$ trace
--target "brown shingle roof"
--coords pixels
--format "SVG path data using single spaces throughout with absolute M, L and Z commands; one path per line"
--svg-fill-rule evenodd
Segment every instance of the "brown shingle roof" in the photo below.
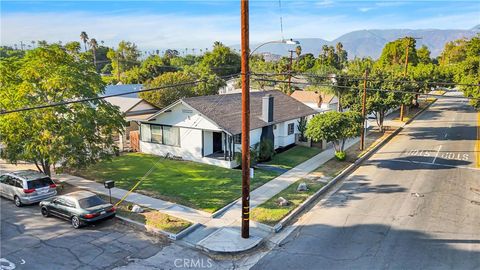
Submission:
M 322 99 L 320 95 L 316 92 L 312 91 L 307 91 L 297 90 L 292 93 L 291 97 L 301 102 L 309 102 L 318 104 L 321 103 Z
M 182 101 L 186 103 L 214 122 L 227 132 L 234 135 L 241 133 L 241 93 L 236 94 L 216 95 L 194 97 L 182 99 Z M 274 98 L 274 115 L 272 124 L 286 121 L 317 113 L 314 110 L 300 102 L 289 96 L 279 91 L 273 90 L 272 91 L 250 92 L 250 126 L 251 130 L 269 125 L 261 119 L 262 113 L 262 97 L 270 93 Z

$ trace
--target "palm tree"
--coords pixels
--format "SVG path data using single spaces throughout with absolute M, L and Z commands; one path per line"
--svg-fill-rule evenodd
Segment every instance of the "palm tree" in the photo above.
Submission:
M 89 44 L 92 51 L 94 63 L 95 68 L 97 67 L 96 62 L 96 52 L 98 48 L 98 44 L 95 38 L 91 38 L 93 39 L 90 39 Z
M 36 41 L 32 40 L 31 42 L 33 49 L 35 46 Z
M 87 50 L 87 42 L 89 38 L 86 32 L 84 31 L 82 31 L 80 35 L 80 37 L 81 41 L 84 43 L 85 53 Z

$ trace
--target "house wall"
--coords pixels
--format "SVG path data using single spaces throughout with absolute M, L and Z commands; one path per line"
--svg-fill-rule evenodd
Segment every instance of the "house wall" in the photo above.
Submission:
M 144 100 L 143 100 L 140 102 L 132 108 L 130 110 L 131 112 L 140 111 L 146 110 L 157 109 L 157 108 L 153 106 Z
M 227 168 L 233 168 L 237 166 L 236 161 L 228 161 L 205 157 L 202 157 L 202 144 L 201 146 L 202 130 L 196 129 L 180 128 L 180 147 L 164 145 L 150 142 L 140 141 L 140 152 L 162 156 L 166 156 L 168 154 L 180 157 L 183 159 Z M 212 149 L 212 139 L 211 134 L 206 136 L 209 132 L 205 131 L 204 136 L 204 142 L 207 149 Z M 211 139 L 205 139 L 209 135 Z

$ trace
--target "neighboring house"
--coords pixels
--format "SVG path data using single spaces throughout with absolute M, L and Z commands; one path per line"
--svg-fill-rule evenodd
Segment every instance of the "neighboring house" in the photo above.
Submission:
M 180 157 L 184 159 L 230 168 L 236 167 L 235 154 L 241 152 L 241 94 L 227 94 L 184 98 L 165 108 L 145 121 L 141 121 L 141 135 L 140 148 L 141 152 L 164 156 L 168 155 Z M 287 146 L 295 143 L 295 138 L 298 131 L 298 123 L 300 118 L 314 115 L 316 111 L 279 91 L 263 91 L 250 93 L 250 145 L 254 145 L 260 142 L 261 138 L 266 138 L 273 141 L 275 149 Z
M 335 95 L 317 92 L 318 91 L 309 91 L 295 90 L 291 95 L 291 97 L 303 103 L 318 112 L 336 111 L 338 106 L 338 99 Z
M 106 101 L 118 107 L 120 111 L 124 116 L 125 120 L 127 124 L 123 133 L 117 139 L 117 144 L 119 147 L 120 151 L 124 151 L 134 149 L 139 149 L 138 145 L 132 145 L 130 135 L 131 137 L 131 132 L 137 131 L 139 130 L 139 126 L 137 121 L 145 120 L 151 117 L 155 113 L 159 111 L 159 108 L 143 99 L 139 98 L 131 97 L 118 96 L 116 97 L 111 97 L 105 98 Z

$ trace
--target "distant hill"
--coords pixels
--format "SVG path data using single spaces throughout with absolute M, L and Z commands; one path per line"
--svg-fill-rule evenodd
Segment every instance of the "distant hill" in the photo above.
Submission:
M 360 30 L 347 33 L 334 40 L 329 41 L 319 38 L 301 38 L 297 39 L 302 47 L 302 54 L 307 53 L 312 53 L 316 56 L 318 56 L 323 45 L 334 45 L 341 41 L 348 53 L 349 58 L 352 59 L 355 57 L 370 57 L 377 59 L 380 55 L 382 50 L 386 43 L 405 36 L 422 37 L 417 42 L 417 47 L 425 45 L 429 48 L 432 53 L 432 57 L 438 56 L 443 49 L 446 42 L 452 41 L 463 37 L 468 38 L 475 36 L 478 33 L 480 33 L 480 24 L 468 30 L 456 30 L 422 29 L 418 30 L 404 29 L 372 30 Z M 286 56 L 288 55 L 288 50 L 294 49 L 295 46 L 282 44 L 268 44 L 257 51 L 263 53 L 268 53 Z M 230 46 L 238 50 L 240 45 Z M 256 47 L 259 44 L 252 44 L 252 48 Z

